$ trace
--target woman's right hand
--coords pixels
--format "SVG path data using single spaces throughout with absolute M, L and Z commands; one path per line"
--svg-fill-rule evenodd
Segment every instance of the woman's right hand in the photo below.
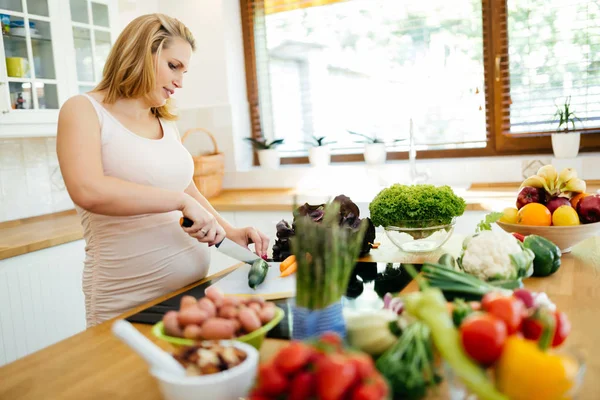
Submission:
M 221 225 L 217 222 L 216 218 L 201 205 L 192 197 L 186 194 L 184 204 L 181 210 L 184 216 L 193 221 L 193 225 L 190 227 L 182 227 L 182 229 L 192 237 L 196 239 L 200 242 L 207 243 L 211 246 L 221 242 L 226 236 L 225 231 Z

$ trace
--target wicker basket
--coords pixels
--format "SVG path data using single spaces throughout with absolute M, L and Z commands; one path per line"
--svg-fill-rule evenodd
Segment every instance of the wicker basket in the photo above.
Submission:
M 212 133 L 205 129 L 201 128 L 192 128 L 185 132 L 182 138 L 182 144 L 191 133 L 202 132 L 209 136 L 214 146 L 214 152 L 197 156 L 193 156 L 194 164 L 194 172 L 193 179 L 198 189 L 206 198 L 210 198 L 219 194 L 222 190 L 222 185 L 224 173 L 224 168 L 225 158 L 223 153 L 219 152 L 218 146 L 215 138 Z

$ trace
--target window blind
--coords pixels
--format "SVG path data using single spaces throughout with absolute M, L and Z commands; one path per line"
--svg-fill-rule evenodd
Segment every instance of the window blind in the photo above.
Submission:
M 497 67 L 496 76 L 502 95 L 502 131 L 508 135 L 542 135 L 557 131 L 558 124 L 555 112 L 567 102 L 577 118 L 575 127 L 582 132 L 600 132 L 600 3 L 586 0 L 507 0 L 498 2 L 500 18 L 500 46 L 496 59 Z
M 486 112 L 487 95 L 484 65 L 490 61 L 483 42 L 489 35 L 489 16 L 481 0 L 345 0 L 314 1 L 302 0 L 241 0 L 248 89 L 253 135 L 271 139 L 280 138 L 286 139 L 282 151 L 294 152 L 305 151 L 315 137 L 327 137 L 326 141 L 336 141 L 332 146 L 334 153 L 355 152 L 363 147 L 349 131 L 358 132 L 399 147 L 407 146 L 409 141 L 393 142 L 397 139 L 408 139 L 410 119 L 413 120 L 416 142 L 424 148 L 447 148 L 486 147 L 491 125 Z

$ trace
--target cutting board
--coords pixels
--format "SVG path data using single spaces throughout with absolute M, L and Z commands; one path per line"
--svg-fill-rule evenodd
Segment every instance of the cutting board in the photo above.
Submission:
M 296 290 L 296 275 L 294 274 L 283 278 L 279 277 L 280 273 L 279 268 L 280 262 L 269 262 L 270 267 L 264 281 L 255 289 L 248 287 L 248 273 L 251 266 L 246 263 L 218 281 L 213 285 L 219 288 L 227 295 L 239 295 L 243 296 L 252 295 L 257 295 L 267 300 L 271 300 L 294 297 Z

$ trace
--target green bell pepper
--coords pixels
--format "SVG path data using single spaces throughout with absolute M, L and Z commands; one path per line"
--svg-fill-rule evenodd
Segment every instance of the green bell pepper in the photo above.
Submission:
M 523 242 L 524 247 L 530 249 L 536 255 L 533 262 L 534 270 L 533 276 L 543 277 L 548 276 L 556 272 L 559 268 L 561 264 L 561 256 L 562 254 L 559 248 L 554 243 L 543 237 L 536 235 L 528 235 Z

